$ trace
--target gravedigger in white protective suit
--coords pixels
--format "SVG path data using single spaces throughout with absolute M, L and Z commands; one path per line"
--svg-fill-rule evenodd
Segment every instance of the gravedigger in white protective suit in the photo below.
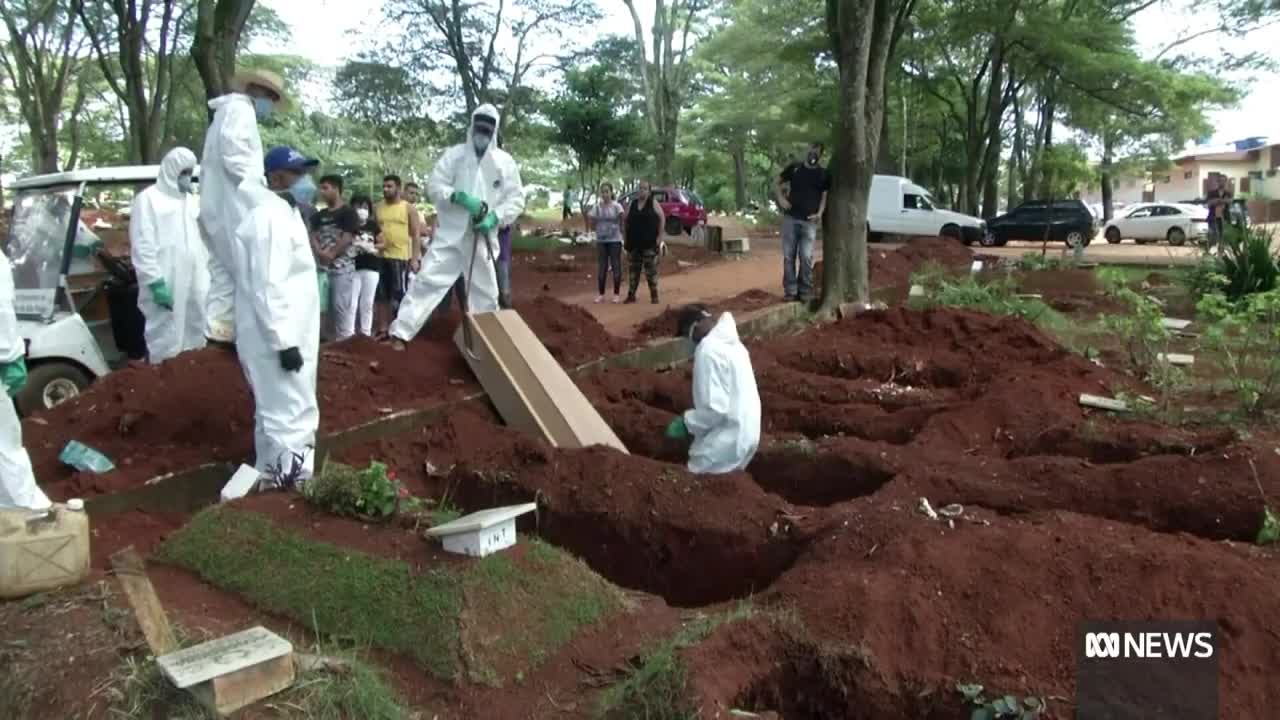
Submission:
M 758 449 L 761 420 L 761 403 L 748 351 L 740 340 L 733 316 L 726 311 L 716 321 L 703 305 L 689 305 L 680 312 L 678 335 L 695 343 L 693 374 L 693 408 L 671 422 L 666 429 L 667 437 L 676 440 L 692 439 L 687 467 L 693 473 L 718 474 L 745 469 Z
M 157 364 L 184 352 L 205 346 L 205 314 L 209 283 L 209 254 L 198 228 L 199 200 L 195 197 L 192 177 L 197 158 L 190 150 L 180 147 L 172 150 L 163 157 L 157 182 L 136 196 L 131 207 L 129 230 L 132 263 L 137 274 L 139 287 L 138 306 L 145 319 L 145 337 L 150 363 Z
M 428 196 L 438 212 L 438 227 L 422 263 L 422 270 L 415 275 L 389 331 L 394 346 L 399 350 L 420 331 L 432 312 L 446 296 L 460 277 L 465 280 L 470 273 L 469 310 L 474 313 L 492 312 L 498 310 L 498 291 L 495 264 L 499 251 L 497 232 L 499 227 L 514 223 L 524 209 L 524 196 L 519 170 L 513 158 L 493 143 L 499 124 L 499 114 L 494 106 L 485 103 L 473 112 L 466 142 L 449 148 L 436 164 L 428 181 Z
M 208 104 L 214 115 L 206 134 L 201 162 L 200 193 L 200 226 L 210 254 L 210 288 L 208 293 L 205 334 L 210 341 L 230 344 L 235 338 L 234 318 L 235 280 L 231 273 L 231 249 L 235 232 L 251 207 L 269 193 L 263 178 L 263 149 L 258 127 L 284 101 L 283 83 L 279 76 L 267 71 L 241 71 L 231 82 L 235 91 L 211 100 Z
M 318 164 L 290 147 L 276 147 L 266 154 L 264 163 L 270 195 L 255 205 L 236 231 L 232 251 L 232 267 L 236 281 L 235 312 L 237 354 L 252 391 L 255 404 L 255 467 L 261 475 L 304 482 L 312 476 L 315 438 L 319 422 L 316 388 L 320 333 L 320 299 L 310 235 L 297 207 L 297 194 L 305 192 L 309 170 Z
M 0 508 L 18 507 L 42 510 L 52 505 L 36 483 L 30 459 L 22 444 L 21 425 L 12 401 L 3 397 L 0 401 Z M 11 265 L 6 255 L 0 251 L 0 378 L 10 399 L 26 384 L 25 343 L 19 332 L 14 306 L 15 296 Z

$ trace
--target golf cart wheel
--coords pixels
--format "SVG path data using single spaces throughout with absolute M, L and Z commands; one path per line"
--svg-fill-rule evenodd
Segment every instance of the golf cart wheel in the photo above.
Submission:
M 1120 232 L 1117 227 L 1111 227 L 1106 229 L 1105 237 L 1106 241 L 1111 244 L 1120 244 L 1122 240 Z
M 683 226 L 679 219 L 674 217 L 666 219 L 665 231 L 667 235 L 680 235 L 683 231 Z
M 1167 235 L 1167 239 L 1170 246 L 1182 246 L 1186 243 L 1187 239 L 1185 232 L 1180 228 L 1171 228 Z
M 26 384 L 16 397 L 16 402 L 19 410 L 25 417 L 42 410 L 49 409 L 79 395 L 91 382 L 90 377 L 80 368 L 69 363 L 59 362 L 50 362 L 30 366 Z
M 1071 248 L 1080 247 L 1088 247 L 1090 241 L 1082 231 L 1072 231 L 1067 234 L 1065 241 L 1066 245 Z

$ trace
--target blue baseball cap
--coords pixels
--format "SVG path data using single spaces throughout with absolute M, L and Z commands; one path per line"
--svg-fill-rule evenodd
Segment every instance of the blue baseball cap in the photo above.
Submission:
M 287 146 L 278 146 L 267 152 L 264 157 L 265 172 L 269 173 L 281 170 L 289 170 L 299 172 L 304 172 L 319 165 L 319 160 L 308 158 L 294 148 Z

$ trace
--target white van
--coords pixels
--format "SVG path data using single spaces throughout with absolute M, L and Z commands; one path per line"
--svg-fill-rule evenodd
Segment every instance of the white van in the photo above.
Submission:
M 914 237 L 919 236 L 940 236 L 953 237 L 966 245 L 981 241 L 985 233 L 985 222 L 978 218 L 939 208 L 927 190 L 904 177 L 884 175 L 874 175 L 868 202 L 868 218 L 869 240 L 876 241 L 888 236 Z

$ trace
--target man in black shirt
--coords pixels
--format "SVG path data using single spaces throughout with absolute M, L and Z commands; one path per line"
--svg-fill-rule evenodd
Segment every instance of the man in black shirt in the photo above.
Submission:
M 819 164 L 825 147 L 820 141 L 809 145 L 806 161 L 793 163 L 784 169 L 776 183 L 777 198 L 784 213 L 782 236 L 784 259 L 783 280 L 785 300 L 807 302 L 815 296 L 812 281 L 813 257 L 817 226 L 824 212 L 831 181 L 828 171 Z
M 1229 219 L 1230 210 L 1233 199 L 1233 195 L 1224 175 L 1216 175 L 1215 180 L 1216 187 L 1207 194 L 1206 203 L 1209 209 L 1209 229 L 1211 246 L 1220 247 L 1222 240 L 1225 226 Z
M 338 341 L 354 336 L 358 288 L 355 281 L 355 237 L 362 225 L 356 211 L 343 201 L 343 179 L 336 175 L 328 175 L 320 179 L 319 194 L 326 205 L 325 209 L 317 211 L 311 221 L 313 253 L 316 259 L 318 271 L 328 275 L 329 298 L 321 297 L 321 308 L 329 307 L 332 322 L 332 336 Z

